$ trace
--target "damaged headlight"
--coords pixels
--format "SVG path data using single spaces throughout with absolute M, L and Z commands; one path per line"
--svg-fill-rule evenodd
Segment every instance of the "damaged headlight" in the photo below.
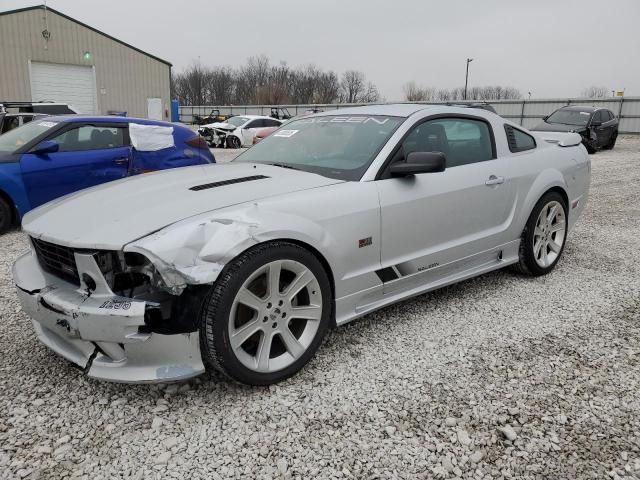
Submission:
M 213 283 L 224 266 L 225 259 L 240 245 L 252 239 L 256 224 L 236 212 L 232 218 L 210 218 L 214 215 L 210 213 L 174 224 L 156 233 L 127 245 L 125 249 L 125 255 L 135 253 L 149 260 L 159 277 L 153 280 L 159 285 L 163 285 L 165 291 L 177 296 L 189 285 L 200 285 Z M 221 216 L 221 212 L 216 212 Z

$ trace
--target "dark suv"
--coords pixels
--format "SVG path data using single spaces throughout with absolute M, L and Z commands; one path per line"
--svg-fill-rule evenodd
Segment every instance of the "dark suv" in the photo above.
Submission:
M 582 142 L 590 154 L 599 149 L 613 149 L 617 138 L 619 123 L 615 115 L 608 109 L 584 106 L 567 106 L 556 110 L 550 115 L 543 117 L 543 121 L 530 130 L 537 131 L 576 132 L 582 136 Z

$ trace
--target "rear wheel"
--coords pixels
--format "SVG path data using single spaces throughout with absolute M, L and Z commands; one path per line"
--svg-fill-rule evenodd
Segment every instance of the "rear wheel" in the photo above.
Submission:
M 563 198 L 558 192 L 548 192 L 539 201 L 534 208 L 529 218 L 522 234 L 520 247 L 519 262 L 515 265 L 516 269 L 522 273 L 534 276 L 539 276 L 549 273 L 556 265 L 564 249 L 568 227 L 567 216 L 567 208 Z
M 0 234 L 5 233 L 11 226 L 13 222 L 13 218 L 12 209 L 8 202 L 2 198 L 0 198 Z
M 285 379 L 295 374 L 312 358 L 328 328 L 331 314 L 332 296 L 328 277 L 322 265 L 314 255 L 300 246 L 284 242 L 273 242 L 258 246 L 246 252 L 227 265 L 204 303 L 200 325 L 201 348 L 205 363 L 237 381 L 252 385 L 269 385 Z

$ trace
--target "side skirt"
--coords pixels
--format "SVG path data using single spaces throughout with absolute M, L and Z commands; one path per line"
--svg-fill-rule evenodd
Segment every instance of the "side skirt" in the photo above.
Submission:
M 518 262 L 519 239 L 498 247 L 427 270 L 400 277 L 392 275 L 384 277 L 389 279 L 380 285 L 336 300 L 336 325 L 341 325 L 386 306 L 416 296 L 496 270 Z M 393 268 L 397 272 L 396 267 L 386 267 Z

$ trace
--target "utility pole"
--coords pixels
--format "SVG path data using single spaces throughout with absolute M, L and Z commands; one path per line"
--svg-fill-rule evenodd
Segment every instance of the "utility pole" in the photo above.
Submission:
M 466 74 L 465 83 L 464 96 L 464 100 L 467 100 L 467 94 L 468 78 L 469 64 L 472 60 L 473 62 L 473 58 L 467 58 L 466 61 Z

